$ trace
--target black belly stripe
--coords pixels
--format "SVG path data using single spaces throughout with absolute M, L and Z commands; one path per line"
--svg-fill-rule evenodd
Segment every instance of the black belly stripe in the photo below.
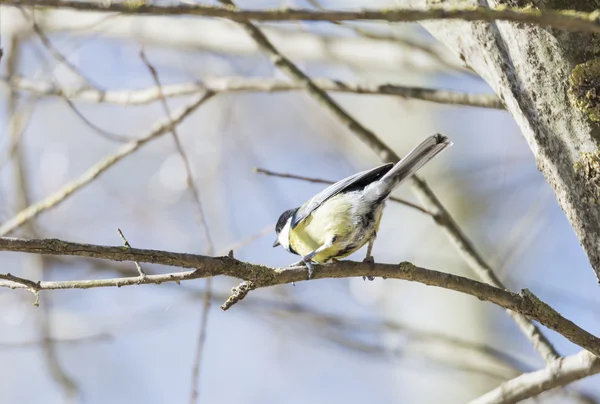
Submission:
M 289 247 L 288 251 L 292 253 L 292 254 L 299 255 L 292 247 L 290 244 Z

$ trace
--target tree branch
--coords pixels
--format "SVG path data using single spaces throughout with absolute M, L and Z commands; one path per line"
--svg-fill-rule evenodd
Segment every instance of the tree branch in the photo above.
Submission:
M 470 404 L 509 404 L 518 402 L 538 395 L 542 393 L 558 387 L 562 387 L 568 384 L 588 376 L 600 373 L 600 359 L 586 351 L 582 351 L 577 354 L 562 358 L 550 364 L 544 369 L 537 371 L 523 374 L 502 384 L 498 387 L 470 402 Z
M 516 8 L 500 7 L 493 9 L 482 7 L 433 7 L 425 9 L 400 9 L 345 11 L 321 11 L 306 9 L 252 10 L 238 10 L 235 6 L 223 7 L 195 4 L 179 4 L 162 6 L 140 2 L 127 1 L 121 2 L 95 2 L 72 0 L 0 0 L 0 4 L 12 6 L 29 6 L 43 8 L 66 8 L 84 11 L 113 12 L 137 15 L 187 15 L 222 18 L 243 23 L 249 20 L 264 21 L 360 21 L 370 20 L 393 22 L 413 22 L 438 19 L 459 19 L 467 21 L 493 21 L 500 20 L 534 24 L 569 31 L 583 31 L 600 33 L 600 26 L 598 22 L 600 15 L 598 11 L 588 13 L 569 10 L 543 10 L 532 8 Z
M 402 86 L 391 84 L 371 84 L 346 82 L 324 78 L 316 78 L 312 81 L 324 90 L 343 93 L 373 95 L 386 95 L 419 100 L 442 104 L 459 105 L 495 109 L 505 109 L 501 101 L 495 94 L 475 94 L 449 90 Z M 157 86 L 141 90 L 101 90 L 89 87 L 68 89 L 58 88 L 51 84 L 22 77 L 14 76 L 1 78 L 5 84 L 18 91 L 27 91 L 42 96 L 53 96 L 64 97 L 72 101 L 80 101 L 94 103 L 107 103 L 123 105 L 144 105 L 161 99 L 160 91 Z M 167 98 L 198 94 L 199 92 L 212 91 L 216 93 L 229 92 L 279 92 L 304 90 L 303 86 L 295 83 L 278 79 L 266 78 L 222 77 L 206 79 L 199 83 L 186 83 L 161 86 L 163 95 Z
M 100 258 L 116 261 L 134 261 L 187 268 L 198 268 L 193 270 L 141 277 L 66 281 L 29 281 L 24 285 L 12 282 L 0 283 L 0 287 L 21 288 L 34 288 L 38 291 L 64 289 L 85 289 L 103 287 L 115 287 L 182 281 L 224 275 L 249 281 L 258 288 L 303 281 L 307 279 L 307 271 L 304 266 L 283 268 L 271 268 L 261 265 L 243 262 L 230 257 L 210 257 L 201 255 L 132 248 L 75 243 L 54 239 L 30 239 L 0 238 L 0 251 L 24 252 L 51 255 L 67 255 Z M 589 333 L 563 317 L 557 312 L 525 289 L 519 294 L 514 293 L 464 277 L 418 267 L 406 262 L 397 265 L 362 263 L 350 261 L 342 261 L 325 265 L 315 265 L 314 279 L 371 276 L 406 280 L 456 291 L 474 296 L 481 300 L 486 300 L 539 322 L 561 334 L 572 342 L 600 356 L 600 339 Z M 11 274 L 1 274 L 0 279 L 11 279 Z

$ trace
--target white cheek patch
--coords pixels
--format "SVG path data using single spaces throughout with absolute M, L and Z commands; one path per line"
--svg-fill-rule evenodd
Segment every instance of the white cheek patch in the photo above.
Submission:
M 282 247 L 289 251 L 290 244 L 289 239 L 290 228 L 291 218 L 290 218 L 282 229 L 278 236 L 278 240 Z

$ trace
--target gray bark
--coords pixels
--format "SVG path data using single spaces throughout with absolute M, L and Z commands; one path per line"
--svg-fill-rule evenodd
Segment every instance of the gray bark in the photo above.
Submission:
M 429 21 L 423 24 L 437 39 L 444 43 L 482 77 L 494 90 L 502 100 L 520 128 L 535 157 L 538 168 L 553 188 L 559 203 L 571 224 L 596 274 L 600 278 L 600 185 L 598 143 L 600 139 L 600 126 L 593 120 L 598 101 L 593 86 L 596 82 L 596 71 L 600 76 L 600 70 L 594 62 L 600 51 L 600 39 L 594 35 L 579 33 L 569 33 L 525 24 L 452 21 Z M 598 0 L 536 0 L 529 2 L 514 0 L 453 1 L 459 5 L 480 5 L 494 7 L 501 5 L 520 7 L 527 6 L 570 9 L 589 11 L 598 8 Z M 401 6 L 424 7 L 441 4 L 437 0 L 397 0 Z M 578 66 L 575 77 L 584 78 L 582 86 L 571 86 L 572 72 Z M 578 105 L 576 95 L 581 99 Z

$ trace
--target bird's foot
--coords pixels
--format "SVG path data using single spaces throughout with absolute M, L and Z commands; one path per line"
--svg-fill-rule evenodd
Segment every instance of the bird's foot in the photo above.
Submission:
M 375 261 L 374 260 L 373 256 L 368 255 L 363 261 L 363 263 L 367 263 L 374 264 Z M 363 280 L 369 279 L 367 280 L 372 281 L 375 279 L 373 276 L 363 276 Z
M 304 263 L 308 270 L 308 280 L 311 280 L 313 275 L 313 266 L 311 260 L 312 257 L 307 256 L 303 258 L 302 262 Z
M 290 268 L 299 266 L 303 266 L 305 264 L 303 260 L 301 260 L 296 262 L 295 262 L 287 266 L 287 268 Z

